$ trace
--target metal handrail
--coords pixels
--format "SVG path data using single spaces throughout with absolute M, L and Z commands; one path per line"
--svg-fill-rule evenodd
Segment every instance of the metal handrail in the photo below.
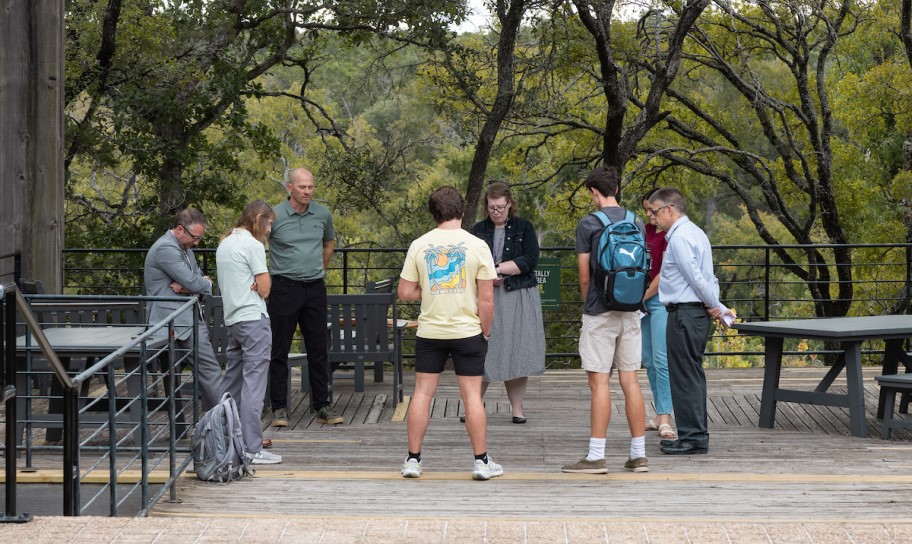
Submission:
M 93 376 L 106 371 L 108 376 L 108 419 L 82 441 L 87 443 L 97 437 L 106 426 L 109 438 L 107 446 L 81 446 L 85 451 L 108 451 L 86 470 L 86 475 L 99 468 L 106 458 L 109 465 L 109 482 L 84 504 L 89 506 L 107 490 L 110 501 L 110 515 L 114 515 L 129 495 L 139 489 L 142 495 L 140 515 L 146 515 L 153 504 L 168 491 L 176 499 L 175 482 L 191 461 L 189 449 L 176 447 L 178 438 L 176 418 L 178 414 L 175 404 L 175 357 L 170 342 L 150 355 L 145 345 L 154 335 L 167 328 L 167 337 L 171 337 L 174 321 L 183 311 L 190 311 L 197 321 L 196 299 L 169 297 L 130 297 L 133 302 L 157 300 L 177 301 L 183 304 L 161 321 L 148 326 L 129 342 L 74 376 L 70 376 L 49 343 L 26 298 L 17 291 L 16 307 L 26 327 L 26 358 L 31 357 L 30 342 L 32 337 L 54 369 L 54 377 L 63 389 L 63 446 L 46 446 L 40 449 L 63 449 L 63 487 L 64 515 L 80 515 L 83 508 L 80 499 L 80 483 L 83 477 L 79 463 L 80 440 L 80 413 L 90 409 L 97 399 L 79 408 L 79 388 Z M 160 354 L 169 354 L 168 382 L 165 388 L 166 404 L 157 404 L 155 411 L 167 411 L 167 431 L 159 430 L 155 436 L 149 436 L 150 418 L 148 388 L 165 382 L 163 376 L 149 385 L 147 377 L 147 361 Z M 137 369 L 122 376 L 121 382 L 138 377 L 139 396 L 127 397 L 126 405 L 120 405 L 115 401 L 125 399 L 116 395 L 114 364 L 118 359 L 139 347 L 139 362 Z M 142 467 L 140 480 L 119 499 L 117 478 L 126 468 L 119 469 L 114 462 L 126 459 L 127 466 L 137 461 Z M 123 444 L 128 438 L 116 438 L 117 418 L 129 409 L 138 409 L 139 421 L 128 431 L 139 443 L 129 447 Z M 150 462 L 152 453 L 166 453 L 170 476 L 153 497 L 149 493 L 149 476 L 154 468 L 166 461 L 160 455 L 154 464 Z M 42 299 L 81 303 L 124 298 L 121 297 L 41 295 L 27 295 L 37 307 L 42 305 Z M 7 452 L 16 451 L 17 422 L 13 400 L 13 411 L 7 410 Z M 15 380 L 16 320 L 15 311 L 12 315 L 12 350 L 6 367 Z M 166 431 L 169 439 L 166 449 L 150 445 Z M 26 462 L 30 467 L 32 450 L 30 434 L 26 432 Z M 198 408 L 194 394 L 192 414 L 195 422 Z M 133 458 L 116 456 L 115 452 L 132 453 Z M 26 430 L 32 419 L 26 418 Z M 15 459 L 16 455 L 7 455 L 7 459 Z M 186 455 L 178 459 L 179 453 Z
M 7 452 L 15 452 L 16 434 L 16 428 L 15 421 L 17 416 L 15 380 L 16 333 L 15 326 L 15 308 L 14 301 L 19 294 L 18 289 L 14 283 L 0 284 L 0 327 L 2 334 L 0 341 L 4 347 L 0 351 L 0 369 L 3 377 L 2 399 L 4 403 L 7 416 L 7 423 L 4 443 Z M 0 519 L 0 523 L 22 523 L 31 521 L 32 517 L 29 513 L 17 514 L 17 463 L 16 456 L 7 454 L 5 458 L 5 509 L 4 514 Z

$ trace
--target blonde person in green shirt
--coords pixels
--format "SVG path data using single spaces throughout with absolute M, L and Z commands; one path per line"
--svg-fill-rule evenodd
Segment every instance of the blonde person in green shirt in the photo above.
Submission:
M 228 329 L 227 364 L 222 383 L 222 394 L 229 392 L 238 404 L 246 455 L 252 464 L 275 464 L 282 462 L 282 457 L 264 450 L 261 418 L 271 351 L 271 329 L 265 300 L 270 296 L 271 281 L 267 268 L 264 242 L 271 229 L 275 214 L 269 205 L 260 199 L 248 205 L 232 229 L 222 237 L 216 252 L 217 273 L 224 307 L 224 321 Z

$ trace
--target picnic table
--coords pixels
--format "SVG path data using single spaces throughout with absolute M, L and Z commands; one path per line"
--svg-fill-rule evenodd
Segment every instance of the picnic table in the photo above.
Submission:
M 850 415 L 850 431 L 853 436 L 862 437 L 867 436 L 864 406 L 864 393 L 861 362 L 861 345 L 866 340 L 885 340 L 885 349 L 882 367 L 882 374 L 896 374 L 901 361 L 908 371 L 912 366 L 902 344 L 904 340 L 912 335 L 912 315 L 887 315 L 880 316 L 828 318 L 742 323 L 732 325 L 742 334 L 765 337 L 765 367 L 759 419 L 759 427 L 774 428 L 777 401 L 847 407 Z M 836 362 L 827 372 L 813 392 L 780 388 L 779 382 L 782 365 L 783 344 L 785 338 L 816 339 L 838 342 L 840 347 Z M 840 394 L 827 392 L 843 368 L 846 372 L 847 394 Z M 878 406 L 878 418 L 884 417 L 885 397 L 881 391 Z
M 85 325 L 81 326 L 55 327 L 42 330 L 50 346 L 68 368 L 70 358 L 86 357 L 90 360 L 103 358 L 129 344 L 146 331 L 146 327 L 141 325 L 125 326 L 110 326 Z M 17 375 L 18 397 L 22 413 L 27 413 L 24 402 L 28 395 L 28 376 L 24 371 L 25 356 L 29 352 L 40 355 L 40 349 L 36 340 L 30 335 L 17 336 L 17 351 L 20 369 Z M 139 346 L 125 354 L 124 359 L 125 370 L 128 375 L 127 382 L 128 394 L 133 397 L 139 397 L 143 385 L 136 370 L 141 363 Z M 49 427 L 47 438 L 50 441 L 60 440 L 59 430 L 51 434 L 51 429 L 59 429 L 62 425 L 62 401 L 53 396 L 48 406 L 48 414 L 32 424 L 43 424 Z M 129 422 L 138 425 L 141 421 L 141 407 L 136 403 L 132 403 L 129 409 Z M 151 350 L 164 345 L 165 339 L 147 341 L 147 349 Z

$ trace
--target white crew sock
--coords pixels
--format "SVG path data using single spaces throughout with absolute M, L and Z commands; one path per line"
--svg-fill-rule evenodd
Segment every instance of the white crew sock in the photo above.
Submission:
M 589 452 L 586 459 L 590 461 L 595 461 L 604 458 L 606 439 L 604 438 L 592 438 L 591 436 L 589 444 Z
M 645 457 L 645 435 L 638 437 L 631 437 L 630 454 L 630 459 L 635 459 Z

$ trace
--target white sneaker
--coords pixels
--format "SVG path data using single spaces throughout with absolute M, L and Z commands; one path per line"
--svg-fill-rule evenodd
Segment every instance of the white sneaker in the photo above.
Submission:
M 249 463 L 256 465 L 277 464 L 282 462 L 282 456 L 280 455 L 274 454 L 264 449 L 253 454 L 247 452 L 246 455 Z
M 494 462 L 492 458 L 489 455 L 487 464 L 480 460 L 475 460 L 474 468 L 472 476 L 474 480 L 488 480 L 491 478 L 501 476 L 504 472 L 502 466 Z
M 401 472 L 402 476 L 406 478 L 416 478 L 420 477 L 422 471 L 421 466 L 421 462 L 413 458 L 407 458 L 403 464 L 402 463 Z

